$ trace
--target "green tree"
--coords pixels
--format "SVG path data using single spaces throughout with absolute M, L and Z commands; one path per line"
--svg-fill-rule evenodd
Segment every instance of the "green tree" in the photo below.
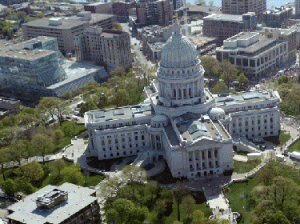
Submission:
M 114 77 L 118 76 L 121 77 L 125 77 L 126 73 L 125 69 L 123 68 L 125 67 L 118 67 L 114 69 L 115 70 L 110 71 L 110 77 Z
M 229 92 L 229 90 L 227 86 L 224 81 L 218 81 L 214 88 L 213 87 L 212 92 L 216 94 L 227 93 Z
M 167 208 L 167 204 L 165 200 L 160 199 L 158 200 L 157 201 L 155 207 L 155 209 L 157 213 L 157 219 L 160 220 L 163 218 L 164 214 L 165 213 Z
M 0 157 L 1 169 L 4 182 L 6 180 L 5 176 L 5 172 L 4 165 L 6 162 L 10 161 L 9 159 L 8 148 L 4 148 L 0 149 Z
M 65 122 L 63 127 L 63 131 L 65 136 L 74 137 L 76 130 L 76 123 L 72 121 L 67 121 L 69 122 Z
M 237 79 L 237 80 L 241 86 L 246 86 L 249 82 L 248 78 L 243 74 L 245 73 L 240 73 L 240 74 Z
M 177 219 L 178 221 L 182 220 L 180 218 L 180 204 L 182 200 L 188 193 L 185 187 L 182 182 L 181 182 L 177 184 L 175 189 L 173 191 L 174 196 L 177 206 Z
M 121 24 L 116 22 L 116 23 L 113 24 L 113 29 L 116 30 L 122 31 L 123 29 L 122 25 Z
M 59 174 L 57 175 L 61 175 L 61 172 L 65 167 L 66 166 L 64 160 L 60 159 L 56 160 L 52 162 L 51 163 L 51 169 L 56 172 Z
M 219 65 L 219 61 L 215 58 L 211 56 L 204 56 L 200 58 L 201 62 L 201 64 L 203 67 L 205 71 L 205 75 L 209 77 L 218 77 L 219 75 L 220 66 Z
M 235 80 L 237 78 L 238 70 L 238 69 L 227 60 L 223 60 L 220 64 L 220 74 L 221 74 L 220 78 L 229 86 L 231 82 Z
M 80 109 L 79 113 L 82 115 L 86 112 L 91 110 L 95 110 L 98 109 L 98 108 L 94 102 L 95 101 L 89 100 L 87 101 L 83 104 L 82 105 L 80 108 Z
M 64 136 L 64 132 L 60 129 L 56 129 L 54 132 L 54 142 L 57 146 L 61 140 L 62 140 Z
M 15 192 L 16 184 L 14 181 L 15 180 L 9 179 L 7 179 L 7 180 L 3 182 L 3 189 L 5 193 L 9 196 L 13 197 Z
M 71 183 L 78 185 L 83 185 L 84 183 L 84 177 L 82 173 L 81 174 L 81 169 L 79 164 L 73 164 L 75 165 L 65 167 L 62 171 L 61 173 L 64 178 L 65 181 Z
M 71 13 L 75 15 L 77 13 L 78 9 L 73 5 L 71 5 L 70 7 L 70 11 L 73 12 Z
M 70 91 L 65 91 L 62 97 L 65 99 L 71 99 L 73 97 L 73 93 Z
M 56 106 L 61 100 L 59 98 L 55 97 L 43 97 L 40 101 L 38 105 L 36 107 L 37 109 L 42 111 L 44 113 L 48 113 L 54 120 L 54 116 L 56 113 Z
M 271 188 L 273 193 L 274 203 L 282 209 L 283 208 L 283 204 L 287 201 L 291 201 L 296 199 L 296 194 L 299 189 L 295 182 L 292 180 L 291 179 L 279 176 L 274 178 L 274 183 Z
M 111 177 L 102 182 L 102 183 L 100 186 L 100 191 L 102 196 L 109 199 L 111 199 L 115 196 L 120 194 L 119 193 L 122 187 L 123 186 L 127 183 L 126 182 L 122 176 L 120 177 Z
M 291 77 L 290 79 L 289 77 L 284 75 L 285 76 L 281 76 L 277 81 L 278 85 L 280 85 L 284 83 L 287 83 L 291 81 Z
M 160 188 L 157 181 L 156 181 L 150 180 L 152 181 L 148 181 L 145 187 L 145 192 L 149 193 L 151 196 L 151 202 L 153 202 L 153 200 L 157 197 L 160 190 Z
M 193 216 L 192 224 L 202 224 L 203 222 L 204 217 L 204 213 L 200 210 L 195 210 L 193 213 L 192 218 Z
M 19 20 L 24 21 L 27 15 L 25 12 L 21 11 L 20 11 L 16 13 L 18 21 Z
M 42 167 L 38 162 L 34 161 L 27 164 L 21 166 L 14 171 L 15 174 L 21 178 L 23 178 L 27 180 L 29 182 L 35 183 L 39 181 L 43 178 L 44 174 L 44 171 Z
M 23 158 L 27 158 L 27 149 L 24 141 L 22 140 L 20 140 L 14 139 L 8 148 L 9 148 L 8 155 L 9 155 L 9 159 L 13 161 L 17 161 L 19 166 L 20 164 L 21 166 L 21 161 Z
M 45 156 L 48 154 L 53 152 L 54 148 L 53 140 L 51 137 L 44 134 L 37 134 L 35 135 L 34 135 L 31 141 L 32 148 L 33 148 L 35 152 L 37 152 L 38 155 L 42 156 L 43 160 L 43 166 L 45 163 Z
M 36 16 L 36 18 L 40 19 L 44 17 L 44 14 L 42 13 L 38 13 Z
M 122 173 L 122 174 L 125 180 L 128 180 L 128 183 L 132 184 L 132 185 L 136 183 L 139 184 L 143 184 L 145 183 L 147 179 L 146 175 L 146 171 L 142 168 L 132 165 L 127 165 L 123 168 Z
M 182 203 L 187 213 L 188 218 L 190 216 L 191 216 L 193 211 L 195 207 L 196 202 L 194 198 L 190 195 L 185 196 L 182 200 Z
M 284 214 L 280 211 L 272 214 L 271 214 L 266 223 L 267 224 L 291 224 L 291 223 Z
M 115 99 L 116 105 L 117 107 L 124 106 L 129 104 L 129 95 L 126 91 L 125 89 L 121 89 L 117 90 L 117 91 L 115 95 Z

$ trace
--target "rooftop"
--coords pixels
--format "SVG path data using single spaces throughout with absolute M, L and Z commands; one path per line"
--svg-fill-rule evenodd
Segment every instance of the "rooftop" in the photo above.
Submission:
M 113 108 L 105 110 L 97 110 L 86 112 L 85 117 L 86 123 L 96 123 L 108 121 L 113 120 L 128 119 L 134 117 L 140 117 L 150 115 L 152 114 L 152 109 L 150 105 L 136 105 L 134 106 L 130 106 L 119 108 Z
M 221 14 L 213 14 L 209 15 L 203 18 L 203 20 L 208 20 L 225 21 L 229 21 L 242 22 L 243 20 L 242 15 L 237 15 Z
M 253 92 L 240 92 L 233 94 L 228 95 L 230 96 L 224 97 L 219 97 L 215 98 L 216 104 L 216 106 L 227 105 L 239 104 L 243 104 L 249 102 L 256 102 L 265 100 L 276 99 L 281 99 L 276 91 L 255 91 Z
M 9 219 L 15 220 L 21 223 L 50 223 L 54 224 L 62 222 L 80 210 L 97 200 L 97 198 L 91 195 L 95 193 L 95 190 L 83 187 L 68 183 L 64 183 L 63 185 L 59 186 L 48 185 L 40 190 L 28 196 L 24 199 L 14 204 L 7 209 L 13 213 L 6 217 Z M 63 202 L 59 205 L 51 209 L 42 209 L 37 207 L 36 201 L 41 195 L 45 195 L 50 192 L 54 192 L 52 191 L 57 189 L 68 193 L 68 200 Z
M 20 42 L 15 44 L 4 43 L 0 43 L 0 53 L 1 57 L 17 58 L 27 60 L 33 60 L 50 55 L 55 53 L 55 51 L 39 49 L 28 50 L 24 49 L 24 43 L 28 43 L 33 42 L 37 40 L 39 40 L 42 42 L 54 39 L 56 39 L 57 38 L 49 37 L 39 37 L 33 40 L 29 40 L 24 42 Z

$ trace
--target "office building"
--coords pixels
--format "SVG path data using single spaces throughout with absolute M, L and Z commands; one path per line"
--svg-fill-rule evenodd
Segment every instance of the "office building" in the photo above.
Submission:
M 264 22 L 267 27 L 279 28 L 282 27 L 284 28 L 288 26 L 288 21 L 292 16 L 293 8 L 291 7 L 287 7 L 281 6 L 283 7 L 277 7 L 271 10 L 268 10 L 263 13 L 262 20 L 260 21 Z
M 240 1 L 232 0 L 222 0 L 222 13 L 227 14 L 241 15 L 250 12 L 255 12 L 256 15 L 260 18 L 261 15 L 266 11 L 267 7 L 266 0 L 238 0 Z
M 260 34 L 256 32 L 242 32 L 234 36 L 223 41 L 223 46 L 216 49 L 216 53 L 217 59 L 221 62 L 226 59 L 230 61 L 234 65 L 239 68 L 240 68 L 246 73 L 255 75 L 256 78 L 262 76 L 266 75 L 272 69 L 274 69 L 286 63 L 288 59 L 288 45 L 287 41 L 280 41 L 273 37 L 268 37 L 264 35 Z
M 113 3 L 111 2 L 95 2 L 97 3 L 88 4 L 84 5 L 84 9 L 85 11 L 89 11 L 93 13 L 99 13 L 108 14 L 112 14 L 112 7 Z
M 296 0 L 294 1 L 295 9 L 295 16 L 296 18 L 300 18 L 300 0 Z
M 130 13 L 130 10 L 135 8 L 135 2 L 124 2 L 118 1 L 120 2 L 113 2 L 112 7 L 112 13 L 117 16 L 117 20 L 120 22 L 125 23 L 123 22 L 128 22 Z
M 233 138 L 243 140 L 244 138 L 251 139 L 278 135 L 280 128 L 280 97 L 276 91 L 239 93 L 221 97 L 214 97 L 204 85 L 204 71 L 194 46 L 180 31 L 180 25 L 176 21 L 173 34 L 162 48 L 161 59 L 157 73 L 157 79 L 144 89 L 146 99 L 142 104 L 120 108 L 90 111 L 85 113 L 85 123 L 90 137 L 88 151 L 89 155 L 98 157 L 99 160 L 110 159 L 138 155 L 133 164 L 137 164 L 142 167 L 150 163 L 159 163 L 161 159 L 166 161 L 173 177 L 178 178 L 182 177 L 191 178 L 222 175 L 233 170 Z
M 185 6 L 186 4 L 186 0 L 175 0 L 171 1 L 173 2 L 173 9 L 176 10 L 180 8 Z
M 257 18 L 255 14 L 256 13 L 250 12 L 242 15 L 232 15 L 218 14 L 214 14 L 207 16 L 203 18 L 203 34 L 204 36 L 213 37 L 217 37 L 218 39 L 218 45 L 221 45 L 223 41 L 224 40 L 237 34 L 240 32 L 256 30 L 257 20 Z
M 169 0 L 161 0 L 157 1 L 138 1 L 136 4 L 136 9 L 137 19 L 136 23 L 140 25 L 139 26 L 155 24 L 157 25 L 164 26 L 170 25 L 173 17 L 173 5 L 171 1 Z
M 128 33 L 122 31 L 110 30 L 104 30 L 101 28 L 96 26 L 87 28 L 83 35 L 74 36 L 75 52 L 77 61 L 87 60 L 92 61 L 99 65 L 105 65 L 109 71 L 114 69 L 118 67 L 123 67 L 126 69 L 130 68 L 132 64 L 132 57 L 131 52 L 130 37 Z
M 25 40 L 40 36 L 46 36 L 53 37 L 57 38 L 58 46 L 61 53 L 66 54 L 74 51 L 73 37 L 84 33 L 85 28 L 91 25 L 97 25 L 105 29 L 112 29 L 113 25 L 116 21 L 116 17 L 112 15 L 106 14 L 93 14 L 90 12 L 80 12 L 77 16 L 73 16 L 68 18 L 58 18 L 60 17 L 52 18 L 44 18 L 28 22 L 29 23 L 22 24 L 22 27 Z
M 8 208 L 9 214 L 7 217 L 9 224 L 21 224 L 25 223 L 29 224 L 34 223 L 64 224 L 79 223 L 86 223 L 97 224 L 101 222 L 100 213 L 100 208 L 96 198 L 96 190 L 85 187 L 78 186 L 70 183 L 65 183 L 60 186 L 47 185 L 47 186 L 12 205 Z

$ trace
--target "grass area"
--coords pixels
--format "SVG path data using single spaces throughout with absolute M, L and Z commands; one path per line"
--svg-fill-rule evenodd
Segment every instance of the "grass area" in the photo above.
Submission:
M 239 155 L 248 156 L 246 155 L 250 152 L 240 151 L 235 152 Z
M 172 213 L 168 216 L 164 217 L 161 221 L 160 219 L 160 224 L 173 224 L 173 222 L 177 220 L 177 205 L 175 201 L 174 200 L 172 207 Z M 208 218 L 212 213 L 211 209 L 208 207 L 207 207 L 205 203 L 200 203 L 202 204 L 196 204 L 194 210 L 200 210 L 204 213 L 206 218 Z M 150 224 L 154 224 L 155 222 L 153 221 L 158 213 L 153 209 L 149 214 L 146 220 L 150 221 Z M 187 216 L 187 212 L 182 204 L 180 204 L 180 214 L 181 220 L 184 220 Z
M 235 161 L 234 159 L 234 171 L 232 172 L 241 173 L 245 173 L 250 171 L 255 168 L 255 167 L 261 163 L 261 160 L 250 160 L 246 162 L 240 161 Z
M 248 193 L 252 191 L 252 190 L 255 186 L 255 178 L 249 180 L 249 182 L 237 183 L 232 184 L 230 187 L 230 193 L 226 195 L 226 198 L 228 198 L 231 204 L 232 211 L 234 212 L 238 212 L 241 214 L 242 218 L 241 222 L 238 223 L 243 224 L 251 224 L 250 220 L 251 218 L 251 214 L 252 208 L 247 207 L 247 201 L 245 197 Z
M 291 152 L 296 151 L 300 151 L 300 139 L 298 140 L 294 143 L 294 144 L 289 147 L 288 151 Z
M 289 134 L 285 131 L 280 131 L 280 132 L 279 136 L 275 136 L 263 138 L 266 140 L 272 142 L 278 146 L 282 146 L 283 145 L 291 138 L 290 134 Z
M 57 147 L 59 149 L 61 149 L 70 144 L 71 142 L 72 137 L 70 136 L 65 135 L 59 143 Z M 74 133 L 73 137 L 85 131 L 86 130 L 87 130 L 84 124 L 76 124 L 75 127 Z M 70 121 L 66 121 L 62 123 L 62 127 L 63 129 L 66 125 L 67 126 Z

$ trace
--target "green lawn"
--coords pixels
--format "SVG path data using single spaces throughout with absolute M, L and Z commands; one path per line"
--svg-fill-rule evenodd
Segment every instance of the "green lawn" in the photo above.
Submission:
M 280 131 L 280 132 L 279 136 L 275 136 L 263 138 L 266 140 L 272 142 L 277 145 L 280 146 L 281 146 L 287 142 L 291 137 L 290 134 L 289 134 L 285 131 Z
M 177 205 L 175 201 L 173 203 L 172 209 L 173 207 L 172 213 L 168 216 L 164 217 L 164 219 L 160 221 L 160 224 L 173 224 L 173 222 L 177 220 Z M 207 207 L 205 203 L 201 203 L 203 204 L 196 204 L 194 210 L 200 210 L 204 213 L 206 218 L 208 218 L 212 213 L 211 209 L 208 207 Z M 157 214 L 155 210 L 153 209 L 154 210 L 150 211 L 149 215 L 146 220 L 150 220 L 150 224 L 152 224 L 156 223 L 151 220 L 155 219 L 155 218 Z M 184 208 L 181 204 L 180 207 L 180 212 L 181 220 L 183 220 L 186 218 L 187 214 L 186 210 Z
M 70 136 L 64 136 L 62 140 L 60 141 L 58 146 L 56 147 L 59 149 L 61 149 L 70 144 L 71 142 L 72 137 Z M 87 130 L 84 124 L 76 124 L 75 127 L 74 136 L 75 136 L 85 131 L 86 130 Z M 66 121 L 62 123 L 62 127 L 66 126 L 69 121 Z
M 238 223 L 243 224 L 251 224 L 250 220 L 252 208 L 248 208 L 245 196 L 247 193 L 251 192 L 255 185 L 255 178 L 252 179 L 251 178 L 247 184 L 247 182 L 239 183 L 235 183 L 230 186 L 230 193 L 225 197 L 229 199 L 229 200 L 231 204 L 232 211 L 235 212 L 239 212 L 242 216 L 242 220 Z
M 294 143 L 294 144 L 289 147 L 288 151 L 291 152 L 296 151 L 300 151 L 300 139 L 298 140 Z
M 241 173 L 245 173 L 250 171 L 255 168 L 255 167 L 261 163 L 261 161 L 259 160 L 249 160 L 248 162 L 236 161 L 234 159 L 234 171 L 232 172 Z

